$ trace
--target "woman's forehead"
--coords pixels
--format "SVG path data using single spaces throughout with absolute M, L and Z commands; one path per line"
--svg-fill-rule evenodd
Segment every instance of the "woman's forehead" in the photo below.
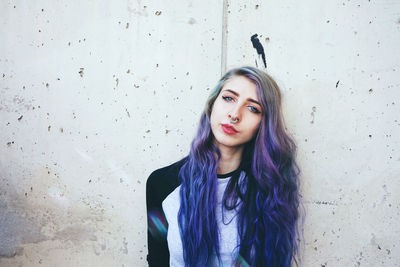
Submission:
M 230 78 L 229 78 L 224 85 L 221 90 L 222 91 L 227 90 L 236 92 L 240 97 L 251 98 L 258 100 L 257 87 L 255 83 L 251 80 L 248 78 L 244 76 L 234 76 Z

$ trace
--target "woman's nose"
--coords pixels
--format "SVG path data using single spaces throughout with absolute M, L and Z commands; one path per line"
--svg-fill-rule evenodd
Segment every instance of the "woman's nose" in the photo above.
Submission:
M 228 114 L 228 118 L 232 121 L 238 122 L 241 118 L 240 117 L 240 109 L 238 105 L 234 107 Z

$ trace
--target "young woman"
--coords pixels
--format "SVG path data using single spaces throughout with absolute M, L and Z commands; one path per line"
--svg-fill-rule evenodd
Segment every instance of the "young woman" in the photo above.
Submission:
M 147 259 L 150 266 L 291 266 L 295 259 L 298 249 L 297 221 L 299 216 L 298 168 L 295 159 L 296 145 L 285 129 L 281 109 L 281 94 L 275 81 L 265 72 L 253 67 L 241 67 L 230 71 L 223 76 L 209 97 L 201 117 L 199 126 L 188 156 L 169 166 L 154 171 L 147 180 L 146 193 L 148 220 L 148 254 Z

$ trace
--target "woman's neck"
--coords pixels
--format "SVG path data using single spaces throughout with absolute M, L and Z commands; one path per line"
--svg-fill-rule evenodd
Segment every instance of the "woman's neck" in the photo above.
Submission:
M 220 146 L 219 149 L 221 153 L 221 157 L 217 170 L 217 174 L 223 174 L 231 172 L 235 170 L 239 167 L 241 160 L 244 146 L 239 147 L 231 148 L 233 147 Z

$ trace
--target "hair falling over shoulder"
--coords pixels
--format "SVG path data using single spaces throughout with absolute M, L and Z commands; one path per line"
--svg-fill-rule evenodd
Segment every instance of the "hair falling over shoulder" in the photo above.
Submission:
M 189 155 L 179 174 L 182 181 L 180 191 L 181 205 L 178 215 L 178 220 L 182 241 L 185 266 L 212 266 L 216 261 L 220 263 L 219 236 L 216 214 L 217 193 L 217 169 L 221 155 L 219 150 L 213 143 L 213 136 L 210 124 L 210 116 L 213 104 L 225 82 L 231 77 L 241 75 L 247 77 L 256 84 L 258 97 L 264 111 L 260 126 L 254 138 L 246 144 L 242 157 L 241 167 L 246 173 L 246 179 L 231 179 L 224 194 L 223 203 L 227 209 L 238 208 L 237 221 L 239 240 L 239 253 L 236 260 L 236 266 L 290 266 L 294 261 L 297 265 L 296 258 L 298 251 L 299 185 L 298 183 L 299 169 L 295 161 L 296 149 L 295 143 L 285 129 L 282 116 L 281 105 L 281 94 L 277 84 L 267 73 L 252 67 L 241 67 L 230 71 L 223 76 L 208 98 L 205 109 L 201 116 L 197 132 L 191 146 Z M 231 203 L 241 203 L 237 207 Z

